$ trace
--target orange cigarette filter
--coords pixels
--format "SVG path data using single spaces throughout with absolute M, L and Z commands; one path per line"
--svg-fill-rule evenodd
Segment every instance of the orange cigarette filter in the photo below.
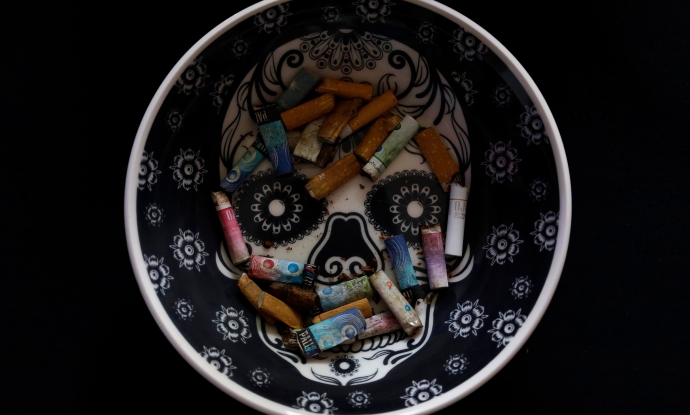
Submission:
M 338 102 L 333 110 L 328 115 L 326 119 L 319 129 L 317 136 L 320 141 L 330 144 L 336 144 L 341 141 L 339 134 L 344 127 L 356 114 L 363 101 L 359 98 L 355 98 L 353 99 L 345 100 Z
M 295 329 L 302 328 L 305 326 L 302 322 L 302 313 L 280 300 L 268 293 L 262 291 L 262 297 L 259 301 L 259 308 L 269 315 L 282 322 L 288 326 Z
M 397 106 L 398 105 L 398 101 L 394 93 L 390 90 L 389 90 L 375 98 L 361 108 L 355 116 L 350 120 L 345 128 L 341 131 L 340 136 L 341 138 L 345 138 L 362 127 L 380 117 Z
M 367 132 L 365 136 L 355 149 L 354 153 L 361 162 L 364 163 L 368 162 L 378 148 L 388 136 L 391 131 L 399 124 L 402 119 L 399 115 L 388 112 L 375 121 Z
M 273 296 L 265 292 L 253 281 L 249 278 L 247 274 L 243 274 L 238 283 L 240 290 L 254 306 L 262 316 L 267 316 L 267 321 L 271 324 L 280 321 L 292 328 L 303 328 L 302 315 L 299 311 Z
M 281 117 L 287 131 L 289 131 L 306 124 L 331 112 L 335 106 L 335 98 L 333 94 L 325 94 L 320 96 L 281 113 Z
M 258 308 L 257 305 L 262 292 L 261 288 L 249 278 L 247 274 L 242 274 L 241 278 L 238 281 L 238 285 L 241 291 L 250 302 L 257 310 L 260 315 L 270 324 L 274 324 L 276 321 L 276 319 Z
M 340 313 L 349 309 L 356 308 L 361 312 L 364 318 L 370 318 L 373 314 L 371 307 L 367 298 L 364 298 L 351 303 L 350 303 L 328 311 L 313 317 L 312 322 L 315 324 L 334 316 Z
M 310 196 L 316 199 L 322 199 L 346 183 L 360 172 L 362 166 L 355 155 L 351 153 L 331 164 L 320 173 L 308 181 L 305 187 Z
M 352 82 L 342 81 L 326 78 L 317 86 L 316 91 L 318 93 L 332 93 L 337 97 L 349 99 L 352 98 L 359 98 L 366 101 L 370 101 L 372 97 L 373 89 L 372 85 L 359 84 Z
M 445 192 L 449 191 L 451 182 L 456 175 L 460 173 L 459 167 L 446 148 L 441 138 L 433 127 L 429 127 L 415 135 L 415 139 L 422 153 Z

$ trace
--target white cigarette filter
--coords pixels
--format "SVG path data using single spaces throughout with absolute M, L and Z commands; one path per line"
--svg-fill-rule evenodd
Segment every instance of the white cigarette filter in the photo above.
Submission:
M 464 236 L 466 209 L 468 194 L 468 189 L 457 183 L 451 183 L 448 216 L 446 232 L 445 249 L 445 254 L 458 257 L 462 256 Z
M 384 272 L 383 270 L 379 270 L 374 274 L 369 277 L 369 281 L 389 308 L 400 324 L 403 329 L 409 336 L 413 336 L 423 325 L 418 315 L 413 307 L 400 292 L 397 287 Z

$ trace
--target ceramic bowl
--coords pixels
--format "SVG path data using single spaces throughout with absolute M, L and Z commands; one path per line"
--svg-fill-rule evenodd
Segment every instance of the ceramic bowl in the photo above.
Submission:
M 324 2 L 295 0 L 289 2 L 263 1 L 231 17 L 205 35 L 175 65 L 151 101 L 136 135 L 127 172 L 125 211 L 127 241 L 134 273 L 149 309 L 174 348 L 205 378 L 233 398 L 264 413 L 430 413 L 460 400 L 489 380 L 512 358 L 538 324 L 556 288 L 565 259 L 571 222 L 571 192 L 566 158 L 557 126 L 540 92 L 515 58 L 490 34 L 458 12 L 431 1 L 352 0 Z M 238 290 L 237 280 L 248 267 L 232 265 L 211 194 L 257 136 L 257 126 L 247 111 L 251 106 L 274 102 L 300 68 L 308 68 L 321 76 L 371 84 L 375 96 L 391 89 L 399 100 L 398 113 L 411 115 L 424 127 L 433 126 L 464 173 L 469 193 L 462 257 L 446 257 L 450 288 L 430 294 L 418 310 L 425 326 L 411 338 L 401 330 L 339 346 L 308 359 L 284 345 L 274 325 L 267 324 Z M 298 163 L 294 174 L 276 178 L 269 160 L 264 160 L 231 198 L 249 253 L 320 265 L 319 289 L 336 283 L 340 273 L 360 273 L 366 265 L 393 275 L 382 234 L 404 234 L 417 278 L 422 286 L 428 283 L 421 242 L 421 226 L 438 222 L 445 230 L 449 200 L 413 139 L 376 182 L 358 175 L 322 201 L 309 197 L 303 185 L 322 170 L 311 163 Z M 340 143 L 335 161 L 351 152 L 359 138 L 352 136 Z M 379 297 L 369 301 L 377 314 L 387 308 Z

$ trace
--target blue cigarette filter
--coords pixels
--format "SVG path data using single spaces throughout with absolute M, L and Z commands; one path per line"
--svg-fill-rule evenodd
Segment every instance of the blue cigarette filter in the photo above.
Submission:
M 317 292 L 321 306 L 321 310 L 316 310 L 311 314 L 315 315 L 353 302 L 365 298 L 373 298 L 373 290 L 370 284 L 367 276 L 362 276 L 351 280 L 342 282 L 325 288 Z
M 281 117 L 281 112 L 275 103 L 264 107 L 254 108 L 254 117 L 257 123 L 267 151 L 268 156 L 273 166 L 276 176 L 280 177 L 293 173 L 294 171 L 291 154 L 285 129 Z
M 318 75 L 306 69 L 301 68 L 286 90 L 282 93 L 277 102 L 277 106 L 281 112 L 294 107 L 302 103 L 306 98 L 315 88 L 321 79 Z
M 259 135 L 253 144 L 248 148 L 240 159 L 227 174 L 225 178 L 220 185 L 222 189 L 229 193 L 235 192 L 251 174 L 254 169 L 266 158 L 267 151 L 260 134 Z
M 304 329 L 298 329 L 294 330 L 300 349 L 306 357 L 310 357 L 356 337 L 359 334 L 366 330 L 366 324 L 365 319 L 360 311 L 356 308 L 352 308 L 344 311 L 319 323 L 310 326 Z
M 424 298 L 424 293 L 419 286 L 419 282 L 416 278 L 415 273 L 405 238 L 403 234 L 399 234 L 388 238 L 384 240 L 385 245 L 391 259 L 393 270 L 397 279 L 400 290 L 404 297 L 413 304 L 417 298 Z

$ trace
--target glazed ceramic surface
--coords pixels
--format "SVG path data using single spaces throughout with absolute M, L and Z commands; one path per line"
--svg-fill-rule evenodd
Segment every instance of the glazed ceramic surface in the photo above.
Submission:
M 570 191 L 567 167 L 559 134 L 540 93 L 510 54 L 478 25 L 434 2 L 351 1 L 315 1 L 265 2 L 224 22 L 193 47 L 165 80 L 145 116 L 134 145 L 128 173 L 125 205 L 127 237 L 134 270 L 143 294 L 158 323 L 179 352 L 207 379 L 236 399 L 264 412 L 368 413 L 429 412 L 461 399 L 496 373 L 510 359 L 538 323 L 556 287 L 565 256 L 570 224 Z M 411 115 L 424 127 L 434 127 L 463 172 L 469 192 L 462 258 L 447 257 L 450 288 L 432 293 L 417 308 L 425 327 L 411 338 L 402 330 L 339 346 L 308 359 L 284 346 L 275 326 L 265 323 L 237 288 L 237 280 L 248 267 L 232 265 L 211 194 L 257 136 L 258 128 L 247 112 L 252 105 L 273 103 L 302 67 L 325 77 L 371 84 L 375 96 L 392 89 L 399 101 L 398 113 Z M 413 139 L 376 182 L 359 175 L 322 201 L 311 198 L 303 186 L 322 169 L 306 162 L 298 163 L 294 175 L 276 178 L 269 160 L 264 160 L 231 199 L 249 252 L 321 266 L 318 289 L 338 283 L 339 274 L 361 274 L 365 265 L 395 276 L 381 235 L 404 234 L 419 284 L 427 285 L 420 226 L 438 223 L 445 229 L 449 200 Z M 355 134 L 341 142 L 335 160 L 351 153 L 362 135 Z M 383 300 L 371 299 L 375 312 L 387 310 Z

